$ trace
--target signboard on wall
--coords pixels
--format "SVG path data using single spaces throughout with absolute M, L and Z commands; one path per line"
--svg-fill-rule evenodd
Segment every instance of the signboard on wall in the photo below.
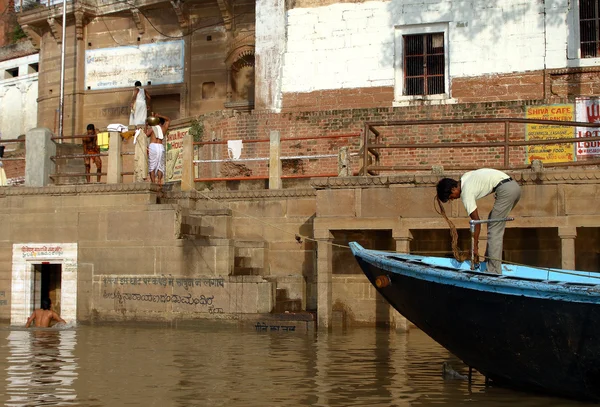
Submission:
M 184 79 L 184 40 L 179 40 L 134 46 L 127 46 L 86 50 L 85 67 L 85 86 L 87 90 L 133 87 L 136 81 L 140 81 L 145 87 L 150 81 L 152 85 L 182 83 Z
M 580 122 L 595 123 L 600 123 L 600 98 L 576 98 L 576 121 Z M 576 149 L 577 155 L 581 157 L 588 156 L 596 156 L 600 155 L 600 142 L 596 141 L 586 141 L 584 140 L 577 143 Z M 584 139 L 588 137 L 598 137 L 600 134 L 600 125 L 598 128 L 586 127 L 576 127 L 576 137 Z
M 190 127 L 182 128 L 169 130 L 167 137 L 166 158 L 166 178 L 165 182 L 181 181 L 182 175 L 182 162 L 183 140 L 184 136 L 188 134 Z
M 575 160 L 574 146 L 572 142 L 567 144 L 559 144 L 537 145 L 527 146 L 527 163 L 531 163 L 534 160 L 540 160 L 546 163 L 566 162 Z M 573 104 L 559 104 L 553 105 L 532 106 L 526 108 L 526 119 L 556 120 L 554 121 L 574 121 L 575 112 Z M 542 140 L 574 137 L 574 132 L 573 127 L 567 126 L 533 124 L 526 124 L 526 140 Z

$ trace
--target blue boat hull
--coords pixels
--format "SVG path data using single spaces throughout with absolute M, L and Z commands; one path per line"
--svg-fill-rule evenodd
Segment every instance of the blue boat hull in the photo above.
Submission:
M 547 292 L 540 289 L 541 282 L 516 279 L 500 279 L 494 276 L 447 269 L 437 270 L 390 256 L 385 259 L 374 257 L 356 244 L 350 245 L 364 273 L 379 292 L 396 310 L 456 356 L 494 382 L 581 399 L 600 400 L 600 295 L 593 284 L 569 286 L 553 284 Z M 376 283 L 377 276 L 385 276 L 390 280 L 387 286 L 379 288 Z M 456 273 L 456 280 L 452 280 L 452 273 Z M 527 296 L 528 290 L 536 293 Z

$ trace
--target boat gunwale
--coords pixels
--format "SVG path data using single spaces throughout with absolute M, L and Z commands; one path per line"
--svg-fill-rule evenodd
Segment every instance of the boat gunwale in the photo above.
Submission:
M 350 247 L 355 257 L 359 257 L 376 267 L 391 273 L 437 283 L 458 286 L 469 289 L 508 295 L 524 295 L 536 298 L 570 301 L 585 303 L 600 303 L 600 284 L 594 284 L 527 278 L 476 271 L 466 270 L 444 266 L 436 266 L 428 264 L 418 264 L 414 261 L 397 258 L 392 259 L 388 258 L 389 253 L 364 248 L 355 242 L 350 242 Z M 396 270 L 401 265 L 403 272 Z M 587 276 L 578 276 L 584 278 Z

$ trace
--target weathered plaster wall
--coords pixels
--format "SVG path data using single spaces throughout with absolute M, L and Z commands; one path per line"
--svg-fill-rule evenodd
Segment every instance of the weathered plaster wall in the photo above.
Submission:
M 7 60 L 0 62 L 0 138 L 9 139 L 15 139 L 37 125 L 38 72 L 32 66 L 37 65 L 39 58 L 37 54 Z M 18 70 L 18 75 L 14 77 L 7 71 Z
M 283 92 L 309 92 L 315 90 L 394 86 L 395 28 L 416 27 L 439 23 L 448 25 L 449 68 L 451 77 L 456 78 L 537 70 L 545 68 L 566 67 L 566 49 L 568 29 L 566 22 L 568 7 L 567 1 L 554 2 L 545 9 L 543 3 L 525 3 L 514 1 L 492 4 L 475 1 L 459 2 L 449 0 L 438 2 L 424 1 L 405 5 L 402 1 L 341 3 L 320 7 L 295 8 L 288 11 L 287 30 L 288 37 L 283 74 Z M 551 45 L 546 46 L 546 38 L 552 38 Z M 544 22 L 544 12 L 550 13 Z
M 277 111 L 281 108 L 281 94 L 283 57 L 286 47 L 286 39 L 285 26 L 286 22 L 285 1 L 281 0 L 259 0 L 256 4 L 256 90 L 257 88 L 255 109 L 265 109 Z

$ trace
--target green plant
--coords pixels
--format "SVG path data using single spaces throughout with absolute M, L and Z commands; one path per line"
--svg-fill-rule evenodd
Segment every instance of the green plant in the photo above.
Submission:
M 203 121 L 196 119 L 195 119 L 191 121 L 191 125 L 189 129 L 189 135 L 190 133 L 193 137 L 193 142 L 198 142 L 202 141 L 204 130 L 204 125 Z
M 11 34 L 11 39 L 12 43 L 15 43 L 21 39 L 26 37 L 26 33 L 23 30 L 21 26 L 17 24 L 13 30 Z

